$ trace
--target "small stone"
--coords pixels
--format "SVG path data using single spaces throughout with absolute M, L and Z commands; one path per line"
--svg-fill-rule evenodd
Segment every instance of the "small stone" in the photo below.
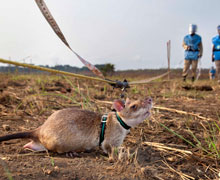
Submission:
M 141 173 L 144 173 L 145 172 L 145 168 L 143 166 L 141 169 Z
M 55 166 L 54 169 L 54 171 L 59 172 L 60 170 L 58 166 Z
M 9 125 L 3 124 L 2 126 L 5 131 L 9 131 L 11 129 Z
M 43 169 L 44 174 L 49 175 L 52 173 L 52 170 L 48 169 Z

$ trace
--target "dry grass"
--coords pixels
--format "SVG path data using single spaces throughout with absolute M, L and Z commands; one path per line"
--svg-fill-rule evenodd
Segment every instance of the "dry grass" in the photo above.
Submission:
M 201 80 L 196 82 L 196 86 L 211 85 L 214 90 L 209 92 L 204 91 L 192 90 L 188 91 L 182 88 L 182 83 L 177 79 L 173 79 L 169 81 L 158 80 L 147 85 L 133 86 L 127 93 L 130 98 L 138 98 L 149 95 L 153 98 L 155 107 L 152 111 L 151 118 L 132 130 L 124 142 L 123 147 L 113 150 L 112 154 L 109 158 L 103 155 L 101 150 L 96 150 L 90 153 L 81 153 L 79 157 L 71 159 L 61 155 L 50 153 L 30 153 L 22 149 L 23 140 L 16 140 L 1 144 L 0 153 L 1 158 L 0 173 L 0 179 L 10 178 L 19 179 L 96 179 L 211 179 L 218 179 L 220 170 L 219 163 L 220 156 L 219 123 L 220 88 L 217 83 L 206 80 Z M 119 98 L 121 92 L 105 84 L 101 83 L 97 84 L 94 82 L 59 76 L 31 75 L 10 75 L 1 75 L 3 80 L 0 84 L 0 123 L 0 133 L 4 134 L 36 128 L 54 111 L 67 107 L 74 106 L 102 113 L 108 112 L 111 108 L 111 104 L 112 100 Z M 3 125 L 9 125 L 10 130 L 6 131 L 3 127 Z

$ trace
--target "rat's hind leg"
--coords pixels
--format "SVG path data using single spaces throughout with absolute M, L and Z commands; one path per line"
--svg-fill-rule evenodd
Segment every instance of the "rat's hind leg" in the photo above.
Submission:
M 41 143 L 32 141 L 23 146 L 24 148 L 35 151 L 47 151 L 47 150 Z
M 80 157 L 79 153 L 71 151 L 71 152 L 64 153 L 66 154 L 66 157 L 70 157 L 71 158 L 76 157 Z

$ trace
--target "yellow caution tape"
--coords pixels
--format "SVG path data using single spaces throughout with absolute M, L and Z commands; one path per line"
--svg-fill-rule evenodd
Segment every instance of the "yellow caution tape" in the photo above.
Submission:
M 29 64 L 21 63 L 9 60 L 7 60 L 0 58 L 0 62 L 2 63 L 11 64 L 16 66 L 20 66 L 28 68 L 37 69 L 37 70 L 46 71 L 52 73 L 60 74 L 74 77 L 79 78 L 87 79 L 91 80 L 95 80 L 96 81 L 108 83 L 112 84 L 116 84 L 116 82 L 112 81 L 99 78 L 87 76 L 79 74 L 72 73 L 58 70 L 56 70 L 48 68 L 37 66 Z
M 116 81 L 106 80 L 108 79 L 103 79 L 95 77 L 87 76 L 79 74 L 57 70 L 43 67 L 38 66 L 29 64 L 21 63 L 15 61 L 7 60 L 0 58 L 0 62 L 2 63 L 16 65 L 14 66 L 19 66 L 28 68 L 35 69 L 52 73 L 65 75 L 74 77 L 79 78 L 93 80 L 101 82 L 104 82 L 114 86 L 114 84 L 118 84 L 117 83 Z M 171 72 L 167 72 L 158 76 L 147 79 L 136 81 L 135 81 L 129 83 L 128 81 L 128 85 L 146 84 L 150 82 L 163 77 L 170 73 Z M 118 82 L 120 82 L 119 80 Z

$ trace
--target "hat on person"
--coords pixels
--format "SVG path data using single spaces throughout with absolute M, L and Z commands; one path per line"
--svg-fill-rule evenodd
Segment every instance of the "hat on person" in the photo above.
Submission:
M 190 24 L 189 27 L 189 34 L 192 34 L 196 32 L 197 30 L 197 25 L 193 24 Z

